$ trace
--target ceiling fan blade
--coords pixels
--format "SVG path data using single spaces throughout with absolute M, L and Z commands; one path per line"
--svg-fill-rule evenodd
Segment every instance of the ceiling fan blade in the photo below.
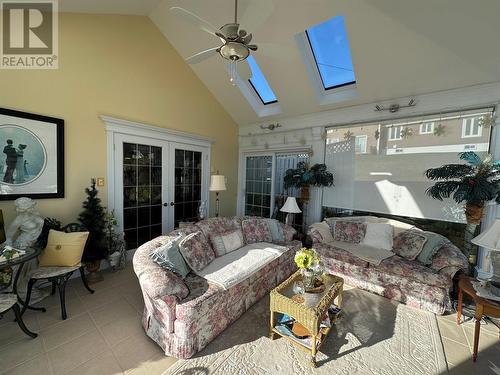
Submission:
M 267 0 L 253 0 L 246 3 L 248 3 L 247 7 L 239 21 L 240 24 L 244 29 L 254 31 L 256 30 L 270 17 L 274 10 L 274 6 L 273 1 Z
M 258 45 L 252 44 L 251 45 L 247 45 L 248 48 L 253 51 L 257 51 L 258 49 Z
M 190 64 L 196 64 L 205 60 L 214 55 L 218 53 L 219 47 L 215 47 L 210 49 L 208 49 L 200 52 L 187 58 L 186 62 Z
M 247 81 L 248 80 L 252 77 L 252 72 L 247 60 L 245 58 L 245 60 L 237 62 L 236 65 L 236 69 L 241 80 Z
M 202 30 L 212 35 L 217 36 L 218 29 L 207 21 L 206 21 L 195 14 L 183 8 L 179 7 L 171 7 L 169 10 L 180 18 L 191 24 L 196 26 Z

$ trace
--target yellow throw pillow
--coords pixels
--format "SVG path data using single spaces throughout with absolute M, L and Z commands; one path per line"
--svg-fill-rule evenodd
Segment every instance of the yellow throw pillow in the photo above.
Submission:
M 46 247 L 39 257 L 39 266 L 76 266 L 80 263 L 89 232 L 76 232 L 68 233 L 52 230 L 50 230 Z

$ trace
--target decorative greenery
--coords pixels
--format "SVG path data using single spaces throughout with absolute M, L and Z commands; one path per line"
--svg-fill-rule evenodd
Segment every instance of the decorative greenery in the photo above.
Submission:
M 479 125 L 485 128 L 491 128 L 491 127 L 495 126 L 496 120 L 496 116 L 493 116 L 490 114 L 484 116 L 479 119 Z
M 117 233 L 115 229 L 117 224 L 116 217 L 113 210 L 110 212 L 106 212 L 105 217 L 106 223 L 105 232 L 107 248 L 108 257 L 114 253 L 118 252 L 120 256 L 117 266 L 113 267 L 117 269 L 123 268 L 125 264 L 125 242 L 122 233 Z
M 441 200 L 452 196 L 454 200 L 458 203 L 466 202 L 481 205 L 490 200 L 495 199 L 497 203 L 500 203 L 500 161 L 492 161 L 492 155 L 487 155 L 483 160 L 474 152 L 470 151 L 459 154 L 461 160 L 467 161 L 467 164 L 448 164 L 441 167 L 428 169 L 425 173 L 426 177 L 437 182 L 426 191 L 429 196 L 435 199 Z
M 409 127 L 405 127 L 401 132 L 401 136 L 403 139 L 407 139 L 411 137 L 414 133 L 413 129 Z
M 445 134 L 445 129 L 446 129 L 444 125 L 440 123 L 435 128 L 433 134 L 437 136 L 441 136 Z
M 297 251 L 295 255 L 294 260 L 298 268 L 308 270 L 319 264 L 320 260 L 320 256 L 314 249 L 306 248 L 305 247 Z
M 323 186 L 328 187 L 333 185 L 333 174 L 327 171 L 327 168 L 325 164 L 315 164 L 309 170 L 307 162 L 299 162 L 296 169 L 289 169 L 285 172 L 284 181 L 284 188 L 287 189 L 291 187 L 301 188 L 310 186 L 321 187 Z
M 344 133 L 344 140 L 350 140 L 351 137 L 353 137 L 354 133 L 352 133 L 349 129 L 348 131 Z
M 377 129 L 374 134 L 375 139 L 378 140 L 380 137 L 380 131 Z
M 82 258 L 85 262 L 100 260 L 106 258 L 107 254 L 106 237 L 105 231 L 106 227 L 105 210 L 101 204 L 101 200 L 97 197 L 98 191 L 95 186 L 95 179 L 91 179 L 91 187 L 84 189 L 87 194 L 87 198 L 83 203 L 83 210 L 80 214 L 78 219 L 81 224 L 86 227 L 89 232 L 89 239 Z

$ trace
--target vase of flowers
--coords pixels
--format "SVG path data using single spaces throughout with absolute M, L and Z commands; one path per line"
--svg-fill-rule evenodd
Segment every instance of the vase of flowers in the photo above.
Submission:
M 314 288 L 316 279 L 322 272 L 320 264 L 320 257 L 318 253 L 313 249 L 305 248 L 301 248 L 296 254 L 294 258 L 295 263 L 302 273 L 304 286 L 306 290 Z

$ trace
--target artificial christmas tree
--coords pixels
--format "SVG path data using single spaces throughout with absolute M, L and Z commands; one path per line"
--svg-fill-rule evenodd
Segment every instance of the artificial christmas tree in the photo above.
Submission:
M 82 257 L 82 261 L 86 263 L 86 267 L 89 272 L 88 282 L 94 282 L 99 281 L 103 277 L 97 274 L 100 265 L 100 261 L 107 257 L 107 250 L 105 234 L 105 209 L 101 204 L 101 200 L 97 197 L 98 191 L 95 186 L 96 184 L 95 179 L 91 179 L 91 187 L 85 189 L 88 198 L 83 203 L 83 209 L 78 218 L 79 222 L 89 231 L 89 238 Z

